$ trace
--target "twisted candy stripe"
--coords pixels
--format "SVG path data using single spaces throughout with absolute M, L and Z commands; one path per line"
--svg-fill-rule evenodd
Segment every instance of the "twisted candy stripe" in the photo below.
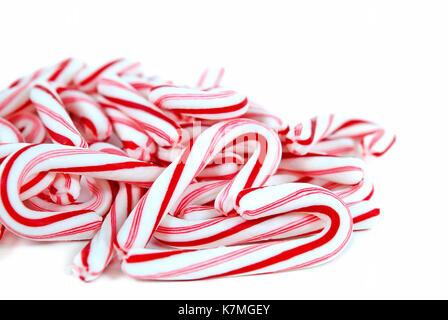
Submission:
M 76 76 L 74 80 L 75 85 L 78 89 L 86 92 L 90 92 L 96 90 L 99 80 L 104 76 L 109 74 L 116 75 L 138 75 L 141 73 L 140 68 L 140 63 L 136 62 L 133 62 L 123 58 L 119 58 L 111 61 L 101 66 L 96 68 L 88 67 L 83 68 Z
M 364 178 L 364 163 L 361 159 L 349 157 L 342 157 L 314 154 L 308 154 L 305 156 L 298 157 L 293 155 L 284 154 L 281 161 L 279 168 L 280 171 L 289 172 L 306 176 L 315 177 L 343 184 L 353 185 L 358 183 Z
M 123 271 L 135 279 L 184 280 L 270 273 L 313 266 L 331 259 L 345 248 L 353 232 L 371 228 L 381 213 L 373 198 L 374 186 L 365 173 L 364 156 L 382 156 L 392 145 L 396 137 L 372 121 L 335 115 L 319 116 L 295 125 L 287 125 L 281 118 L 248 99 L 245 95 L 221 86 L 224 69 L 207 69 L 193 87 L 142 74 L 139 63 L 119 58 L 94 68 L 76 59 L 70 58 L 20 77 L 0 93 L 0 239 L 6 229 L 16 236 L 38 241 L 89 240 L 73 259 L 72 270 L 83 281 L 92 281 L 102 274 L 114 257 L 120 260 Z
M 15 113 L 11 115 L 7 118 L 20 132 L 23 137 L 24 141 L 30 143 L 41 143 L 45 141 L 46 135 L 46 130 L 39 117 L 32 113 L 26 112 L 21 112 L 19 113 Z
M 253 242 L 307 235 L 321 231 L 324 227 L 324 222 L 315 216 L 305 213 L 298 213 L 293 211 L 280 215 L 276 215 L 260 218 L 249 212 L 242 212 L 237 216 L 224 217 L 217 210 L 209 206 L 191 206 L 183 209 L 183 214 L 178 216 L 182 219 L 169 216 L 165 217 L 154 235 L 156 239 L 168 246 L 180 248 L 204 248 Z M 373 184 L 368 180 L 364 180 L 356 186 L 346 186 L 315 179 L 308 179 L 314 186 L 321 186 L 331 191 L 347 204 L 353 218 L 354 230 L 363 230 L 371 227 L 373 218 L 379 215 L 379 210 L 370 199 L 373 193 Z M 192 198 L 196 190 L 201 191 L 201 187 L 209 187 L 203 183 L 197 183 L 189 187 L 194 190 L 187 194 L 184 199 Z M 198 197 L 193 202 L 202 203 L 207 202 L 208 198 L 203 196 L 203 201 Z M 278 184 L 283 184 L 288 182 L 277 179 Z M 197 188 L 190 187 L 198 184 Z
M 122 250 L 127 251 L 131 248 L 140 247 L 145 247 L 162 219 L 185 190 L 191 182 L 215 156 L 221 149 L 238 137 L 245 135 L 253 135 L 258 139 L 259 147 L 249 160 L 241 169 L 237 175 L 223 188 L 216 198 L 215 207 L 225 213 L 232 211 L 234 198 L 238 192 L 245 188 L 255 187 L 263 185 L 266 181 L 276 170 L 280 160 L 280 150 L 281 146 L 278 137 L 272 130 L 261 124 L 252 120 L 244 119 L 235 119 L 212 126 L 200 135 L 195 142 L 191 150 L 187 148 L 176 161 L 172 162 L 164 171 L 134 209 L 118 234 L 118 242 Z
M 152 104 L 130 85 L 118 77 L 109 76 L 103 78 L 99 81 L 98 90 L 101 95 L 114 104 L 124 113 L 138 122 L 157 143 L 162 146 L 171 146 L 179 142 L 181 138 L 181 130 L 177 123 Z
M 40 69 L 29 75 L 19 79 L 14 82 L 6 89 L 0 92 L 0 116 L 6 116 L 18 111 L 23 110 L 31 105 L 31 101 L 29 98 L 30 93 L 36 82 L 40 81 L 49 82 L 54 82 L 60 85 L 67 85 L 71 83 L 74 77 L 83 67 L 83 63 L 75 59 L 69 58 L 53 66 L 41 69 Z
M 116 134 L 120 140 L 123 148 L 129 157 L 144 161 L 148 161 L 152 159 L 157 150 L 157 146 L 154 141 L 141 126 L 138 122 L 129 117 L 118 109 L 115 105 L 111 104 L 102 97 L 97 97 L 98 101 L 110 120 Z
M 0 144 L 7 143 L 17 143 L 24 142 L 24 140 L 21 134 L 14 125 L 5 119 L 4 119 L 0 117 Z
M 308 237 L 282 241 L 274 241 L 256 244 L 223 247 L 201 250 L 176 250 L 132 249 L 123 261 L 122 266 L 123 271 L 130 276 L 139 279 L 168 280 L 183 280 L 202 279 L 218 277 L 269 273 L 290 270 L 307 267 L 327 261 L 335 256 L 345 247 L 352 233 L 352 220 L 348 209 L 339 198 L 327 190 L 307 184 L 284 184 L 276 186 L 254 189 L 244 193 L 239 199 L 238 212 L 261 210 L 264 214 L 279 214 L 291 211 L 310 213 L 325 221 L 325 228 L 317 234 Z
M 19 197 L 18 191 L 26 177 L 44 171 L 80 174 L 96 178 L 141 184 L 147 184 L 155 179 L 161 172 L 160 167 L 121 156 L 98 152 L 86 149 L 48 144 L 35 145 L 27 146 L 10 155 L 2 164 L 0 168 L 0 180 L 2 185 L 7 187 L 0 190 L 0 221 L 10 231 L 22 237 L 37 240 L 48 240 L 87 239 L 91 237 L 91 231 L 97 229 L 101 223 L 101 217 L 95 214 L 85 210 L 61 212 L 39 212 L 27 208 Z
M 80 91 L 64 88 L 57 90 L 67 111 L 78 119 L 81 128 L 83 128 L 83 136 L 90 142 L 103 141 L 108 139 L 112 133 L 112 126 L 104 111 L 102 109 L 92 97 Z
M 350 138 L 359 141 L 363 149 L 364 155 L 380 156 L 389 150 L 395 141 L 395 135 L 387 132 L 384 129 L 373 122 L 361 119 L 341 117 L 330 114 L 331 115 L 314 117 L 307 122 L 300 123 L 290 130 L 287 136 L 289 141 L 288 148 L 291 152 L 299 155 L 303 155 L 309 152 L 319 142 L 327 139 Z
M 31 100 L 36 107 L 36 109 L 47 131 L 54 142 L 64 145 L 81 147 L 85 148 L 88 146 L 83 136 L 79 132 L 72 121 L 55 89 L 48 83 L 40 83 L 33 88 L 30 95 Z
M 126 218 L 143 194 L 143 189 L 139 187 L 123 183 L 119 183 L 119 188 L 114 201 L 108 213 L 104 219 L 101 227 L 95 235 L 89 242 L 75 257 L 72 266 L 73 270 L 78 277 L 84 281 L 92 281 L 102 274 L 105 269 L 112 259 L 116 242 L 116 234 Z M 115 154 L 122 151 L 112 145 L 103 143 L 94 145 L 93 149 L 108 153 Z
M 193 89 L 166 85 L 153 88 L 148 97 L 150 101 L 160 108 L 177 112 L 200 119 L 226 119 L 238 117 L 246 112 L 249 106 L 247 97 L 235 91 L 222 88 L 214 88 L 209 90 Z

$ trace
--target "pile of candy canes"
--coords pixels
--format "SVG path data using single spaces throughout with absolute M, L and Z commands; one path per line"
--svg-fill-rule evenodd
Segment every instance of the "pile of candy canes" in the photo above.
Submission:
M 122 58 L 95 68 L 71 58 L 50 67 L 40 69 L 17 80 L 0 92 L 0 236 L 7 230 L 18 237 L 39 241 L 89 240 L 73 260 L 73 272 L 83 280 L 90 281 L 101 275 L 112 259 L 119 259 L 124 273 L 136 279 L 183 280 L 270 273 L 317 265 L 335 257 L 348 243 L 354 230 L 366 230 L 380 213 L 372 199 L 373 184 L 364 173 L 364 156 L 382 156 L 392 145 L 396 138 L 374 122 L 332 115 L 318 116 L 295 125 L 288 125 L 238 92 L 220 86 L 223 69 L 205 71 L 195 86 L 179 85 L 156 76 L 144 76 L 139 64 Z

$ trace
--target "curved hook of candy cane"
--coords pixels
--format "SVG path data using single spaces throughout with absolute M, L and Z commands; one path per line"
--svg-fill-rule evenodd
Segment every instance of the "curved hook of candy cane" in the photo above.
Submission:
M 86 239 L 92 236 L 91 231 L 99 228 L 102 218 L 90 211 L 82 210 L 67 212 L 43 212 L 32 210 L 26 207 L 20 198 L 18 190 L 27 177 L 43 172 L 63 172 L 75 174 L 81 174 L 95 178 L 112 180 L 144 185 L 150 184 L 162 171 L 161 167 L 121 156 L 98 152 L 87 149 L 49 144 L 26 146 L 10 155 L 5 159 L 0 167 L 0 179 L 2 186 L 0 193 L 0 222 L 9 230 L 21 237 L 38 240 L 49 240 Z
M 64 212 L 67 211 L 94 211 L 96 215 L 103 217 L 109 209 L 113 201 L 113 195 L 115 187 L 111 181 L 100 179 L 86 178 L 87 186 L 91 194 L 89 198 L 84 201 L 74 203 L 67 205 L 63 205 L 53 202 L 47 191 L 27 200 L 26 205 L 31 209 L 39 211 Z
M 119 110 L 116 106 L 108 102 L 104 97 L 97 95 L 96 98 L 98 102 L 106 113 L 112 124 L 114 131 L 120 140 L 125 151 L 132 158 L 144 161 L 150 161 L 157 150 L 157 145 L 151 137 L 147 133 L 139 123 Z
M 180 142 L 182 137 L 182 132 L 180 127 L 174 120 L 167 116 L 164 112 L 154 105 L 129 84 L 117 76 L 112 75 L 108 75 L 101 78 L 98 84 L 98 92 L 111 103 L 118 107 L 118 109 L 139 123 L 154 140 L 161 146 L 173 146 Z
M 349 138 L 355 140 L 361 140 L 361 145 L 364 150 L 364 156 L 370 154 L 376 156 L 382 156 L 395 143 L 395 134 L 387 133 L 384 129 L 375 123 L 370 121 L 355 118 L 351 118 L 331 114 L 327 115 L 314 117 L 308 121 L 300 123 L 290 130 L 287 135 L 287 147 L 289 151 L 298 155 L 306 155 L 315 145 L 324 140 L 332 139 Z
M 103 141 L 108 139 L 112 132 L 112 126 L 105 113 L 95 100 L 91 96 L 80 91 L 66 88 L 60 88 L 58 92 L 63 103 L 67 110 L 72 114 L 73 114 L 80 124 L 80 127 L 83 128 L 84 137 L 90 142 Z
M 43 143 L 46 137 L 46 131 L 44 126 L 38 116 L 28 112 L 21 112 L 19 113 L 15 113 L 7 117 L 7 120 L 11 122 L 21 133 L 26 143 Z
M 299 236 L 309 235 L 320 231 L 325 227 L 325 223 L 317 217 L 311 214 L 297 212 L 293 212 L 252 220 L 247 220 L 239 216 L 219 216 L 220 213 L 212 207 L 193 207 L 185 209 L 186 212 L 181 219 L 167 215 L 164 219 L 153 236 L 161 243 L 168 246 L 178 248 L 187 248 L 202 249 L 239 244 L 243 244 L 276 239 L 282 239 Z
M 170 85 L 153 88 L 148 97 L 151 102 L 162 109 L 170 110 L 200 119 L 210 119 L 214 120 L 221 119 L 229 119 L 238 117 L 246 113 L 249 107 L 248 100 L 246 96 L 233 90 L 222 88 L 213 88 L 208 90 L 204 90 L 192 88 L 179 87 Z
M 17 128 L 9 121 L 5 119 L 0 117 L 0 144 L 11 143 L 20 143 L 24 142 L 24 140 L 21 134 Z
M 60 85 L 66 85 L 70 84 L 77 73 L 83 68 L 84 64 L 78 60 L 69 58 L 52 66 L 40 69 L 28 75 L 17 80 L 6 89 L 0 92 L 0 116 L 6 116 L 18 111 L 23 110 L 32 104 L 29 98 L 30 92 L 37 81 L 57 82 Z
M 263 185 L 266 181 L 277 169 L 281 156 L 281 144 L 276 133 L 271 129 L 260 123 L 247 119 L 234 119 L 214 125 L 202 133 L 196 140 L 191 149 L 185 149 L 180 156 L 167 167 L 140 201 L 122 227 L 118 235 L 118 243 L 123 251 L 127 251 L 131 248 L 142 247 L 146 246 L 165 214 L 172 209 L 174 205 L 191 182 L 223 148 L 236 139 L 243 136 L 252 135 L 259 141 L 259 147 L 238 173 L 223 189 L 218 195 L 215 202 L 215 207 L 225 212 L 231 212 L 234 198 L 243 188 L 257 187 Z
M 249 100 L 249 107 L 246 113 L 241 117 L 252 119 L 263 123 L 275 130 L 281 135 L 286 134 L 289 129 L 288 125 L 280 118 L 262 107 L 254 102 Z
M 62 145 L 75 146 L 86 148 L 88 145 L 84 138 L 78 131 L 69 115 L 65 109 L 64 105 L 59 95 L 50 83 L 41 82 L 35 85 L 31 91 L 30 98 L 33 103 L 36 107 L 37 112 L 53 141 Z
M 293 212 L 254 220 L 246 220 L 240 216 L 224 217 L 215 209 L 209 206 L 185 206 L 179 215 L 180 219 L 168 215 L 163 219 L 154 236 L 157 240 L 168 246 L 180 248 L 201 248 L 214 247 L 222 245 L 230 245 L 275 239 L 279 239 L 316 233 L 324 228 L 324 223 L 317 217 L 309 214 Z M 317 186 L 321 186 L 331 191 L 346 203 L 350 210 L 354 225 L 354 231 L 367 229 L 371 228 L 380 212 L 377 206 L 370 198 L 373 192 L 373 186 L 370 180 L 366 180 L 355 186 L 344 186 L 333 183 L 329 184 L 323 180 L 313 179 L 307 183 Z M 202 191 L 199 185 L 190 194 L 185 194 L 185 199 L 193 198 L 194 191 Z M 290 183 L 282 176 L 274 178 L 280 183 Z M 204 183 L 196 183 L 189 186 L 190 190 L 194 186 Z
M 249 210 L 255 210 L 273 204 L 277 207 L 277 212 L 284 213 L 292 210 L 313 214 L 325 222 L 325 227 L 321 232 L 308 237 L 279 241 L 271 241 L 255 244 L 219 247 L 211 249 L 199 250 L 178 250 L 132 249 L 122 262 L 122 270 L 128 275 L 137 279 L 160 280 L 184 280 L 203 279 L 229 276 L 263 274 L 290 270 L 313 266 L 328 261 L 342 251 L 350 239 L 352 232 L 352 219 L 346 205 L 336 196 L 327 190 L 307 184 L 293 183 L 255 189 L 245 192 L 240 199 L 238 210 L 242 212 Z

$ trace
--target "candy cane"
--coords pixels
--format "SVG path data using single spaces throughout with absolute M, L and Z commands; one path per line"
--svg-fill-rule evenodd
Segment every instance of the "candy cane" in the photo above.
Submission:
M 340 139 L 329 140 L 325 140 L 317 143 L 311 148 L 310 153 L 324 154 L 331 155 L 355 155 L 359 144 L 355 140 L 348 138 L 338 138 Z
M 75 59 L 69 58 L 53 66 L 40 69 L 30 75 L 29 75 L 17 80 L 6 89 L 0 92 L 0 116 L 6 116 L 16 111 L 23 110 L 31 104 L 29 97 L 31 91 L 37 81 L 56 82 L 60 85 L 68 85 L 72 81 L 74 77 L 83 67 L 83 63 Z
M 352 233 L 352 221 L 349 211 L 341 200 L 330 192 L 324 189 L 305 184 L 283 184 L 281 185 L 255 189 L 244 194 L 240 199 L 238 207 L 239 212 L 262 210 L 267 214 L 263 208 L 270 207 L 269 212 L 284 213 L 292 210 L 310 213 L 325 221 L 326 225 L 322 231 L 309 237 L 283 241 L 274 241 L 256 244 L 223 247 L 201 250 L 167 250 L 145 249 L 132 249 L 122 263 L 122 269 L 127 275 L 139 279 L 168 280 L 187 280 L 242 275 L 271 273 L 308 267 L 325 262 L 334 257 L 347 245 Z
M 96 90 L 96 87 L 99 81 L 103 76 L 107 74 L 124 75 L 137 75 L 141 73 L 140 68 L 140 63 L 130 61 L 126 59 L 121 58 L 119 59 L 113 60 L 97 68 L 87 67 L 81 70 L 77 75 L 74 80 L 75 85 L 78 89 L 86 92 L 90 92 Z
M 122 250 L 126 251 L 132 248 L 146 246 L 153 233 L 166 213 L 171 210 L 173 205 L 191 182 L 224 146 L 240 136 L 253 135 L 260 144 L 258 149 L 246 163 L 236 176 L 223 188 L 216 198 L 215 205 L 219 210 L 226 213 L 232 211 L 234 198 L 243 188 L 262 186 L 276 170 L 280 160 L 281 152 L 281 145 L 277 135 L 269 128 L 255 121 L 246 119 L 235 119 L 215 125 L 204 132 L 197 138 L 191 150 L 187 148 L 178 159 L 168 166 L 141 200 L 125 222 L 118 235 L 118 242 Z
M 395 135 L 388 133 L 381 127 L 370 121 L 360 119 L 337 116 L 331 114 L 326 116 L 318 116 L 311 119 L 307 122 L 300 123 L 293 128 L 287 135 L 289 143 L 288 147 L 291 152 L 301 155 L 307 154 L 315 144 L 325 139 L 348 138 L 362 141 L 367 140 L 361 144 L 364 148 L 364 155 L 371 154 L 375 156 L 381 156 L 392 146 L 395 141 Z
M 65 109 L 62 101 L 54 88 L 49 83 L 38 83 L 32 90 L 30 96 L 31 100 L 36 107 L 36 109 L 40 117 L 50 136 L 54 142 L 64 145 L 73 146 L 77 146 L 85 148 L 88 146 L 85 140 L 76 128 Z
M 170 81 L 167 81 L 158 76 L 145 77 L 139 76 L 126 76 L 121 76 L 121 78 L 135 89 L 143 96 L 147 99 L 150 91 L 156 87 L 163 85 L 170 85 L 174 84 Z
M 48 83 L 38 83 L 32 90 L 30 94 L 30 98 L 34 105 L 49 135 L 54 142 L 64 145 L 81 147 L 86 148 L 88 144 L 75 126 L 71 118 L 67 112 L 60 97 L 52 85 Z M 66 204 L 74 202 L 79 194 L 80 187 L 79 177 L 59 174 L 59 177 L 55 180 L 56 184 L 54 185 L 50 193 L 54 201 L 61 204 Z
M 138 122 L 157 143 L 162 146 L 173 146 L 181 140 L 181 130 L 177 123 L 152 104 L 130 85 L 118 77 L 114 76 L 108 76 L 103 78 L 99 81 L 98 90 L 101 95 L 114 104 L 124 113 Z
M 183 209 L 179 215 L 179 217 L 183 219 L 184 220 L 202 220 L 213 219 L 219 217 L 223 217 L 223 214 L 211 206 L 190 206 L 184 209 Z M 159 227 L 157 232 L 161 231 L 160 230 L 160 227 L 165 226 L 166 221 L 163 220 L 161 226 Z M 171 220 L 171 218 L 167 218 L 164 220 Z M 155 237 L 157 238 L 157 234 Z
M 143 194 L 143 189 L 129 184 L 119 183 L 119 189 L 111 208 L 106 216 L 100 229 L 93 238 L 75 257 L 72 265 L 72 269 L 77 276 L 84 281 L 92 281 L 101 275 L 113 257 L 114 249 L 114 245 L 116 242 L 116 235 L 118 230 L 121 226 L 126 218 Z M 105 144 L 96 144 L 93 148 L 106 152 L 116 153 L 115 147 Z
M 190 184 L 179 198 L 177 202 L 173 207 L 172 214 L 175 216 L 179 215 L 181 212 L 189 206 L 196 205 L 202 205 L 210 202 L 216 198 L 219 193 L 229 182 L 225 180 L 216 180 L 212 181 L 197 182 Z
M 92 281 L 101 275 L 110 262 L 113 256 L 114 243 L 116 243 L 116 234 L 119 228 L 122 224 L 129 213 L 143 194 L 143 189 L 138 187 L 122 183 L 119 183 L 119 189 L 114 202 L 103 222 L 102 226 L 92 239 L 76 256 L 73 261 L 72 268 L 75 274 L 84 281 Z M 91 149 L 112 154 L 118 154 L 127 155 L 120 149 L 107 143 L 96 143 L 90 146 Z
M 135 121 L 122 112 L 116 107 L 106 101 L 101 96 L 96 98 L 107 115 L 112 124 L 114 131 L 119 138 L 126 153 L 133 158 L 144 161 L 148 161 L 152 159 L 157 150 L 157 146 L 153 139 L 149 136 L 139 123 Z
M 287 124 L 283 122 L 283 120 L 254 102 L 249 100 L 249 107 L 246 113 L 241 117 L 252 119 L 263 123 L 267 125 L 275 130 L 280 134 L 285 134 L 289 129 Z
M 350 157 L 341 157 L 313 154 L 308 154 L 305 156 L 296 156 L 289 154 L 284 154 L 281 162 L 279 166 L 279 171 L 289 172 L 299 174 L 306 176 L 317 177 L 342 184 L 346 184 L 351 185 L 359 183 L 364 178 L 364 163 L 361 159 Z
M 72 269 L 77 276 L 84 281 L 92 281 L 101 275 L 113 257 L 114 249 L 114 244 L 116 241 L 116 235 L 117 231 L 141 196 L 141 188 L 121 183 L 114 202 L 109 212 L 105 218 L 100 229 L 93 238 L 76 256 L 72 265 Z
M 323 221 L 312 215 L 304 213 L 291 213 L 248 221 L 258 217 L 241 215 L 229 217 L 222 216 L 217 210 L 209 206 L 183 205 L 180 209 L 182 213 L 177 216 L 183 219 L 166 216 L 153 236 L 167 246 L 178 247 L 201 248 L 269 240 L 304 235 L 317 232 L 323 229 Z M 321 186 L 331 191 L 347 204 L 353 218 L 354 230 L 361 230 L 370 228 L 374 219 L 379 215 L 379 209 L 370 199 L 373 193 L 373 185 L 369 180 L 365 180 L 354 186 L 346 186 L 333 183 L 329 183 L 324 180 L 310 179 L 309 182 L 316 186 Z M 196 183 L 188 187 L 193 190 L 190 194 L 197 190 L 201 190 L 200 186 L 193 187 L 201 183 Z M 277 177 L 278 183 L 273 185 L 289 183 Z M 189 195 L 185 199 L 193 196 Z
M 222 88 L 216 88 L 208 90 L 203 90 L 172 86 L 160 86 L 155 88 L 150 92 L 148 97 L 150 101 L 160 108 L 174 111 L 197 118 L 204 119 L 228 119 L 238 117 L 245 113 L 249 106 L 247 97 L 235 91 Z
M 58 213 L 33 211 L 25 206 L 19 197 L 18 191 L 26 177 L 44 171 L 80 174 L 101 179 L 106 179 L 144 185 L 154 181 L 162 169 L 154 164 L 150 164 L 125 157 L 80 148 L 54 145 L 50 144 L 33 145 L 27 146 L 12 154 L 3 162 L 0 168 L 0 181 L 4 187 L 0 191 L 0 222 L 8 229 L 19 236 L 36 240 L 51 240 L 83 239 L 92 237 L 91 231 L 97 229 L 101 223 L 101 218 L 97 215 L 85 210 Z
M 113 187 L 112 182 L 106 180 L 87 178 L 86 180 L 88 188 L 91 194 L 90 198 L 85 201 L 62 205 L 54 202 L 46 191 L 26 201 L 26 205 L 33 210 L 57 212 L 66 211 L 94 211 L 99 216 L 104 216 L 112 204 L 113 198 Z
M 15 113 L 11 115 L 7 118 L 21 133 L 23 137 L 25 142 L 32 143 L 41 143 L 45 141 L 46 135 L 46 130 L 39 117 L 31 113 L 27 112 L 21 112 L 19 113 Z
M 61 99 L 68 112 L 74 115 L 82 126 L 84 135 L 83 136 L 90 142 L 107 140 L 110 136 L 112 132 L 112 126 L 105 113 L 95 100 L 88 95 L 80 91 L 64 88 L 59 90 L 58 90 Z
M 7 143 L 17 143 L 24 142 L 24 140 L 21 134 L 17 128 L 10 122 L 0 117 L 0 144 Z

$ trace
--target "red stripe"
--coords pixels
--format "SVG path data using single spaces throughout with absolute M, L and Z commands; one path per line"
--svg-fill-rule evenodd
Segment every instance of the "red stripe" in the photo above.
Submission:
M 380 209 L 376 208 L 366 213 L 353 218 L 353 223 L 358 223 L 362 221 L 364 221 L 368 219 L 379 215 L 380 213 Z
M 178 112 L 192 114 L 217 114 L 234 112 L 244 108 L 248 103 L 248 99 L 246 97 L 243 101 L 237 104 L 229 106 L 221 107 L 213 108 L 215 107 L 206 107 L 199 109 L 184 108 L 180 108 L 174 107 L 169 109 L 175 110 Z
M 310 251 L 327 243 L 336 235 L 340 225 L 340 218 L 337 212 L 332 208 L 325 206 L 311 206 L 296 211 L 299 212 L 318 212 L 329 216 L 331 220 L 331 225 L 327 232 L 320 238 L 292 249 L 287 250 L 269 258 L 250 265 L 246 266 L 227 272 L 202 278 L 205 279 L 228 276 L 244 273 L 255 271 L 287 260 Z
M 113 65 L 123 60 L 124 59 L 120 58 L 110 62 L 101 67 L 94 72 L 88 77 L 81 81 L 81 82 L 78 84 L 82 86 L 87 84 L 92 81 L 96 78 L 107 69 Z

